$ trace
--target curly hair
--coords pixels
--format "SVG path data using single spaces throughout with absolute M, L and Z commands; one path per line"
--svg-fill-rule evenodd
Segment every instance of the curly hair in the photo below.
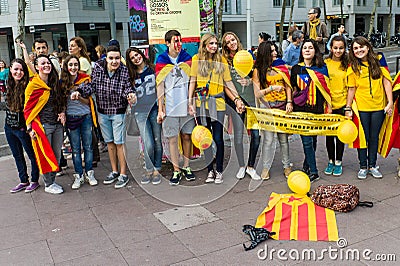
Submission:
M 341 57 L 340 58 L 341 64 L 340 69 L 345 70 L 347 70 L 348 66 L 348 57 L 346 51 L 347 50 L 344 50 L 344 51 Z M 340 35 L 338 36 L 333 37 L 330 43 L 330 48 L 332 48 L 334 42 L 342 42 L 345 49 L 346 49 L 346 41 L 344 37 Z M 329 56 L 328 57 L 332 59 L 333 58 L 333 54 L 330 50 Z
M 48 87 L 52 89 L 54 94 L 54 104 L 53 108 L 56 113 L 60 113 L 65 111 L 66 103 L 65 92 L 63 92 L 58 79 L 58 75 L 48 55 L 47 55 L 42 54 L 37 56 L 34 62 L 35 69 L 38 65 L 38 60 L 43 57 L 47 58 L 48 61 L 51 66 L 51 71 L 49 75 L 48 74 L 48 79 L 47 83 Z M 39 73 L 38 69 L 37 72 Z
M 222 56 L 227 60 L 229 65 L 233 65 L 233 59 L 231 56 L 231 52 L 228 47 L 227 45 L 226 38 L 229 35 L 231 35 L 236 39 L 237 43 L 237 49 L 235 52 L 235 53 L 241 50 L 243 50 L 243 47 L 238 36 L 235 33 L 231 32 L 227 32 L 223 35 L 222 40 Z
M 141 55 L 143 59 L 144 64 L 154 70 L 154 66 L 150 61 L 144 54 L 141 50 L 135 47 L 131 47 L 126 50 L 126 62 L 132 86 L 135 86 L 135 80 L 138 78 L 139 74 L 137 73 L 138 67 L 137 65 L 133 64 L 132 60 L 130 58 L 130 54 L 131 52 L 135 52 Z
M 354 54 L 353 47 L 354 43 L 356 43 L 363 47 L 364 46 L 366 46 L 369 50 L 367 54 L 367 61 L 369 65 L 368 69 L 369 71 L 370 77 L 373 79 L 377 79 L 381 78 L 382 74 L 382 70 L 380 69 L 380 65 L 379 60 L 377 54 L 373 51 L 373 47 L 372 46 L 366 38 L 361 36 L 359 36 L 354 38 L 351 44 L 349 54 L 349 63 L 351 66 L 353 70 L 356 75 L 360 75 L 361 63 L 362 65 L 361 60 L 357 58 Z
M 23 111 L 24 107 L 24 98 L 25 90 L 29 82 L 29 75 L 28 68 L 25 62 L 21 58 L 16 58 L 11 62 L 10 71 L 8 75 L 7 86 L 7 94 L 6 103 L 9 109 L 14 112 L 19 112 Z M 12 76 L 11 70 L 14 64 L 19 64 L 22 66 L 23 74 L 22 80 L 16 81 Z
M 261 43 L 260 43 L 259 47 L 258 45 L 257 55 L 254 68 L 257 69 L 257 72 L 261 87 L 261 89 L 265 89 L 266 88 L 267 80 L 267 72 L 269 68 L 271 68 L 273 60 L 272 53 L 272 46 L 274 46 L 277 52 L 276 46 L 270 41 L 266 41 Z
M 217 51 L 213 54 L 208 53 L 206 46 L 211 42 L 212 39 L 218 40 L 217 39 L 216 35 L 209 33 L 207 33 L 202 36 L 199 46 L 198 55 L 198 74 L 201 76 L 208 76 L 213 69 L 217 75 L 221 74 L 224 72 L 225 68 L 224 64 L 222 64 L 222 58 L 221 54 Z
M 304 59 L 302 51 L 304 46 L 304 44 L 309 42 L 312 44 L 315 51 L 314 57 L 313 57 L 312 61 L 312 65 L 319 67 L 322 67 L 324 64 L 323 57 L 316 41 L 312 39 L 306 39 L 302 44 L 300 48 L 300 55 L 298 63 L 303 62 L 304 62 Z

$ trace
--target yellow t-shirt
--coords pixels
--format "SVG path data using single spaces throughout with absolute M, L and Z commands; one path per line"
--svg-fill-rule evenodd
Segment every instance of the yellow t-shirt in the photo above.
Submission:
M 330 57 L 325 60 L 328 69 L 330 84 L 330 90 L 332 102 L 332 109 L 338 109 L 344 107 L 346 104 L 347 97 L 346 76 L 346 70 L 341 69 L 341 62 L 332 60 Z
M 84 72 L 89 75 L 92 73 L 92 68 L 90 63 L 85 57 L 81 57 L 79 58 L 80 66 L 80 70 Z
M 270 102 L 282 101 L 286 101 L 286 90 L 283 90 L 278 92 L 276 91 L 269 92 L 263 97 L 265 101 Z M 267 80 L 267 86 L 265 87 L 268 87 L 272 85 L 278 85 L 286 87 L 285 86 L 285 82 L 283 78 L 280 74 L 274 71 L 272 72 L 276 74 L 274 75 L 272 75 L 268 74 L 266 78 Z
M 210 80 L 209 86 L 209 95 L 211 96 L 219 94 L 224 91 L 224 82 L 233 80 L 231 78 L 229 67 L 226 59 L 222 57 L 222 63 L 224 66 L 224 72 L 221 74 L 216 74 L 214 69 L 212 72 L 211 79 L 210 79 L 210 75 L 206 76 L 201 76 L 198 72 L 198 56 L 197 54 L 192 57 L 192 64 L 191 68 L 190 75 L 197 78 L 197 88 L 205 87 L 208 81 Z M 225 100 L 222 98 L 217 98 L 216 101 L 217 111 L 225 111 Z M 200 108 L 200 100 L 196 100 L 196 106 Z M 208 110 L 208 105 L 206 101 L 206 107 Z
M 386 104 L 386 100 L 385 93 L 383 85 L 382 77 L 378 79 L 374 79 L 370 78 L 368 69 L 368 65 L 367 61 L 362 63 L 366 66 L 361 66 L 360 74 L 358 77 L 352 70 L 350 66 L 346 72 L 350 73 L 347 78 L 347 87 L 355 87 L 356 91 L 355 93 L 355 97 L 357 105 L 359 111 L 376 111 L 383 110 Z

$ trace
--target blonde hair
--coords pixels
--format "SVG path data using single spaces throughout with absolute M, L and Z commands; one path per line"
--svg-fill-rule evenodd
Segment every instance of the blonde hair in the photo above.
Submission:
M 210 33 L 207 33 L 202 36 L 199 47 L 198 54 L 198 74 L 201 76 L 209 76 L 212 71 L 213 70 L 214 70 L 216 74 L 221 74 L 225 71 L 225 67 L 223 63 L 222 62 L 222 57 L 218 50 L 217 52 L 211 55 L 207 50 L 206 47 L 210 42 L 213 39 L 217 40 L 216 36 L 215 35 Z

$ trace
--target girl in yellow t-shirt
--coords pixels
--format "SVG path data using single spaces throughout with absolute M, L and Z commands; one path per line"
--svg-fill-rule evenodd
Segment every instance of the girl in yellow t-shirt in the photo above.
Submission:
M 193 99 L 195 88 L 199 96 L 196 100 L 196 105 L 199 109 L 200 117 L 197 121 L 201 122 L 211 130 L 214 141 L 217 147 L 216 156 L 216 172 L 214 172 L 213 162 L 212 146 L 205 150 L 205 157 L 207 162 L 211 162 L 208 166 L 208 176 L 205 183 L 210 183 L 214 182 L 218 184 L 223 182 L 222 172 L 223 172 L 224 149 L 223 134 L 223 122 L 225 114 L 225 109 L 224 90 L 228 97 L 233 100 L 239 113 L 241 113 L 246 109 L 236 90 L 231 78 L 229 68 L 227 64 L 226 59 L 222 57 L 218 51 L 218 43 L 215 35 L 208 33 L 203 35 L 200 42 L 198 54 L 193 56 L 190 76 L 188 108 L 190 115 L 195 115 L 196 109 Z
M 360 168 L 358 175 L 358 179 L 366 179 L 369 172 L 375 178 L 381 178 L 383 177 L 376 165 L 379 134 L 385 115 L 392 115 L 393 109 L 392 87 L 390 75 L 385 75 L 386 70 L 381 67 L 387 65 L 382 55 L 379 56 L 374 53 L 371 45 L 366 38 L 359 36 L 352 41 L 349 53 L 349 61 L 350 65 L 347 71 L 347 77 L 348 95 L 345 110 L 346 116 L 352 117 L 352 106 L 353 98 L 359 113 L 361 123 L 364 131 L 367 148 L 358 148 L 358 156 L 360 163 Z
M 325 60 L 328 70 L 331 88 L 330 89 L 332 101 L 332 113 L 337 114 L 344 115 L 344 108 L 346 104 L 347 96 L 346 77 L 346 73 L 348 65 L 348 58 L 346 52 L 346 40 L 341 36 L 335 36 L 330 43 L 330 50 L 329 57 Z M 344 144 L 335 136 L 326 136 L 326 145 L 329 161 L 324 173 L 327 175 L 341 176 L 342 172 L 342 161 L 344 150 Z
M 292 96 L 292 92 L 287 68 L 282 60 L 277 57 L 277 47 L 271 42 L 267 41 L 260 44 L 258 50 L 257 57 L 253 74 L 254 92 L 255 96 L 260 102 L 260 106 L 264 108 L 273 108 L 286 110 L 287 114 L 293 110 Z M 269 172 L 275 153 L 275 135 L 277 135 L 281 147 L 282 157 L 282 161 L 284 170 L 283 173 L 287 178 L 291 171 L 288 138 L 288 134 L 283 133 L 279 133 L 263 130 L 262 133 L 264 135 L 263 142 L 263 169 L 261 175 L 261 179 L 269 179 Z

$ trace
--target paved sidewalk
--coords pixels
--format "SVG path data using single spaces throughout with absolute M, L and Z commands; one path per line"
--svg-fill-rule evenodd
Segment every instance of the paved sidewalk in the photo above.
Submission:
M 2 179 L 0 190 L 0 265 L 281 265 L 310 264 L 321 265 L 321 261 L 297 260 L 289 258 L 289 251 L 296 248 L 300 253 L 305 249 L 315 249 L 319 257 L 322 249 L 337 249 L 337 244 L 333 242 L 278 241 L 268 240 L 252 251 L 244 251 L 242 244 L 248 240 L 241 230 L 243 224 L 254 224 L 257 217 L 266 206 L 270 192 L 290 193 L 281 171 L 280 155 L 278 149 L 270 178 L 253 191 L 249 191 L 249 185 L 254 189 L 258 184 L 250 181 L 249 177 L 239 181 L 235 177 L 238 166 L 230 149 L 226 149 L 226 160 L 225 183 L 204 185 L 205 171 L 197 172 L 199 179 L 193 182 L 182 181 L 182 186 L 170 187 L 166 178 L 160 185 L 139 185 L 135 179 L 139 180 L 144 171 L 138 155 L 138 145 L 134 138 L 128 138 L 128 158 L 131 180 L 127 187 L 117 190 L 112 186 L 103 185 L 102 180 L 110 170 L 108 154 L 103 154 L 95 173 L 100 182 L 98 186 L 92 188 L 86 183 L 76 192 L 71 189 L 73 169 L 71 160 L 65 175 L 56 179 L 66 190 L 62 195 L 51 195 L 44 192 L 43 183 L 40 189 L 30 194 L 22 192 L 15 194 L 9 193 L 9 189 L 18 183 L 17 171 L 12 157 L 0 158 L 0 172 Z M 366 255 L 374 258 L 378 254 L 395 254 L 400 261 L 400 242 L 400 184 L 395 178 L 398 152 L 393 150 L 388 159 L 379 158 L 378 163 L 385 177 L 380 181 L 371 177 L 363 181 L 357 180 L 356 175 L 358 168 L 356 151 L 346 149 L 343 164 L 344 172 L 341 177 L 326 176 L 322 173 L 327 161 L 324 138 L 319 138 L 317 164 L 320 170 L 321 179 L 311 186 L 335 183 L 351 183 L 360 187 L 361 199 L 373 201 L 375 205 L 370 209 L 360 207 L 350 213 L 336 215 L 340 237 L 346 239 L 347 247 L 336 253 L 339 257 L 333 260 L 326 251 L 322 259 L 324 265 L 382 265 L 386 263 L 365 260 L 362 253 L 366 248 L 372 251 Z M 291 154 L 294 168 L 298 169 L 302 166 L 303 154 L 300 139 L 291 143 Z M 360 253 L 360 261 L 346 260 L 345 255 L 356 248 Z M 287 252 L 280 255 L 289 259 L 280 261 L 276 252 L 269 256 L 272 249 L 283 249 Z M 182 204 L 192 205 L 199 201 L 204 204 L 190 207 L 176 206 L 168 203 Z M 267 258 L 263 260 L 257 256 L 265 256 L 264 248 L 268 248 Z M 198 168 L 202 161 L 192 164 Z M 397 265 L 394 261 L 385 265 Z

